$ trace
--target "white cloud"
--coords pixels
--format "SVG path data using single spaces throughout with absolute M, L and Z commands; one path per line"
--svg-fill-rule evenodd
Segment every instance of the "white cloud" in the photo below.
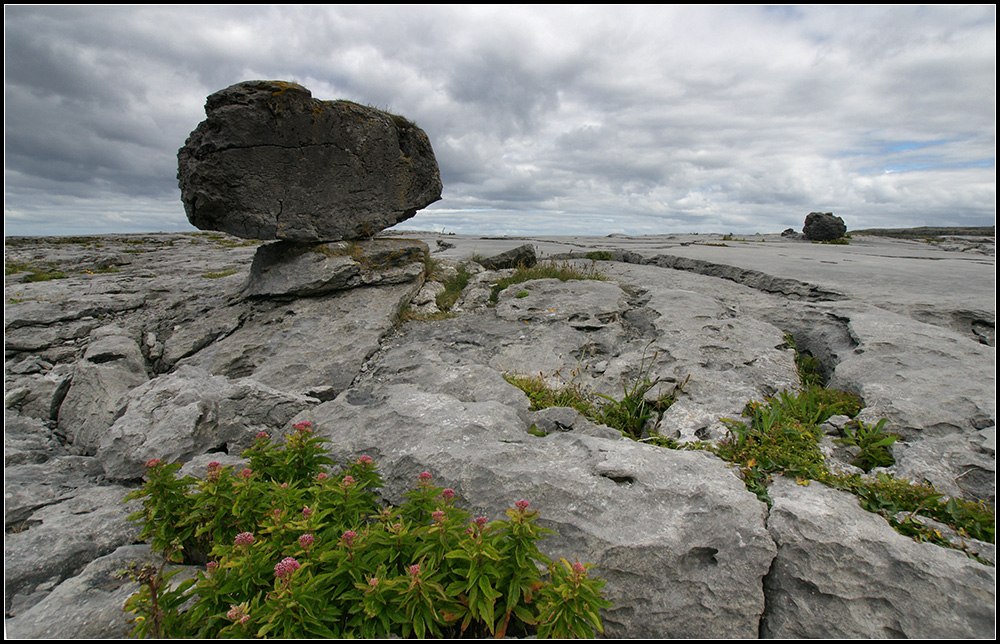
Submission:
M 445 198 L 413 220 L 459 232 L 550 233 L 589 226 L 594 234 L 689 231 L 760 232 L 799 226 L 809 210 L 835 211 L 852 225 L 990 224 L 995 218 L 995 7 L 989 6 L 705 6 L 261 6 L 14 6 L 5 9 L 5 227 L 9 233 L 114 226 L 152 230 L 177 225 L 176 150 L 201 119 L 206 95 L 251 77 L 297 80 L 322 99 L 345 98 L 390 109 L 416 121 L 430 135 L 441 169 Z M 103 203 L 123 216 L 93 219 Z

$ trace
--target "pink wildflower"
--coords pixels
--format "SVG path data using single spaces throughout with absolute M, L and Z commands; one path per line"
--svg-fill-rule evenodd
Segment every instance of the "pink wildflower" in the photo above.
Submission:
M 303 548 L 307 549 L 313 545 L 314 541 L 314 536 L 311 534 L 304 534 L 299 537 L 299 543 Z
M 304 433 L 311 433 L 312 429 L 311 430 L 312 424 L 308 421 L 301 421 L 301 422 L 293 424 L 293 428 L 298 431 Z
M 243 606 L 231 605 L 230 609 L 227 613 L 227 618 L 233 621 L 241 624 L 245 624 L 249 621 L 250 617 L 245 611 Z
M 371 577 L 369 581 L 369 586 L 374 587 L 372 588 L 377 587 L 379 583 L 379 579 L 376 577 Z
M 313 513 L 313 511 L 308 506 L 304 506 L 301 512 L 304 519 L 305 518 L 309 518 Z
M 362 455 L 357 461 L 359 464 L 366 465 L 372 464 L 374 462 L 371 456 L 366 455 Z
M 429 472 L 425 471 L 418 475 L 418 480 L 422 481 L 420 482 L 425 482 L 430 481 L 433 477 Z
M 157 458 L 150 458 L 145 464 L 145 468 L 153 468 L 161 464 L 161 460 Z
M 206 563 L 206 571 L 210 574 L 214 572 L 218 567 L 218 563 L 214 561 L 210 561 Z
M 410 566 L 409 570 L 409 574 L 414 577 L 418 576 L 420 572 L 420 565 L 418 564 L 414 564 Z
M 282 561 L 275 565 L 275 576 L 280 579 L 284 579 L 291 576 L 301 565 L 297 560 L 291 557 L 285 557 Z
M 248 546 L 254 543 L 255 539 L 252 533 L 248 532 L 241 532 L 236 536 L 235 541 L 235 545 L 240 546 Z
M 349 547 L 353 544 L 353 541 L 358 534 L 354 531 L 347 531 L 342 535 L 341 539 L 346 546 Z
M 269 440 L 270 438 L 269 434 L 267 432 L 261 431 L 256 434 L 256 439 L 259 440 Z
M 441 510 L 438 510 L 432 513 L 432 519 L 436 522 L 443 523 L 445 516 L 445 512 Z
M 575 562 L 572 567 L 574 572 L 580 575 L 585 574 L 586 570 L 585 565 L 579 562 Z
M 487 524 L 488 520 L 486 517 L 478 517 L 475 519 L 475 523 L 481 530 Z
M 240 471 L 239 476 L 244 479 L 250 479 L 253 473 L 250 468 L 245 468 Z
M 522 512 L 526 510 L 529 506 L 530 505 L 528 501 L 522 499 L 522 500 L 519 501 L 515 503 L 516 508 L 522 511 Z
M 354 483 L 356 481 L 355 480 L 352 476 L 348 475 L 343 478 L 342 484 L 346 487 Z
M 320 482 L 324 481 L 329 477 L 326 473 L 322 472 L 316 475 L 316 481 Z
M 441 496 L 446 500 L 451 500 L 455 495 L 455 491 L 450 488 L 446 488 L 442 491 Z

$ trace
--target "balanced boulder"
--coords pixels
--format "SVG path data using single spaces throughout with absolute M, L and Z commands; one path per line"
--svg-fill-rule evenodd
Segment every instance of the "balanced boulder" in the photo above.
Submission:
M 440 199 L 442 187 L 438 168 L 427 134 L 403 117 L 346 101 L 313 100 L 310 90 L 293 83 L 280 81 L 245 81 L 210 95 L 205 105 L 207 119 L 198 125 L 178 153 L 178 178 L 187 217 L 196 228 L 226 232 L 243 238 L 308 242 L 365 238 L 413 216 L 420 209 Z
M 847 228 L 842 218 L 833 215 L 833 213 L 826 213 L 812 212 L 807 215 L 803 229 L 803 233 L 806 239 L 813 241 L 829 241 L 841 238 L 846 234 Z

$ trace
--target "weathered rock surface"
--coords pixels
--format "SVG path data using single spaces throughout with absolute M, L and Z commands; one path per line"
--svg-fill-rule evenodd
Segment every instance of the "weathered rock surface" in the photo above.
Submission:
M 846 226 L 842 218 L 836 216 L 831 213 L 824 213 L 812 212 L 807 215 L 803 229 L 803 234 L 806 239 L 813 241 L 830 241 L 842 238 L 846 234 L 847 230 Z
M 346 101 L 315 100 L 306 88 L 284 81 L 245 81 L 210 95 L 205 105 L 207 118 L 195 129 L 178 153 L 178 177 L 188 221 L 200 229 L 221 231 L 249 239 L 307 241 L 333 241 L 365 238 L 413 216 L 418 210 L 440 199 L 442 187 L 430 141 L 422 130 L 404 118 Z
M 769 601 L 762 622 L 761 636 L 777 638 L 870 638 L 949 639 L 980 638 L 995 630 L 995 569 L 976 564 L 962 553 L 914 541 L 895 532 L 883 519 L 861 509 L 855 497 L 815 483 L 802 487 L 788 478 L 774 482 L 769 491 L 774 501 L 767 525 L 779 551 L 765 585 Z M 913 606 L 922 606 L 922 611 L 912 611 Z
M 280 432 L 299 420 L 310 420 L 343 459 L 367 452 L 379 459 L 387 500 L 396 501 L 423 469 L 460 493 L 467 509 L 494 517 L 523 497 L 558 534 L 541 544 L 548 554 L 594 562 L 613 606 L 602 614 L 608 635 L 626 637 L 993 637 L 996 570 L 954 551 L 906 540 L 843 493 L 781 480 L 771 486 L 772 510 L 745 489 L 736 470 L 708 453 L 660 449 L 628 440 L 564 407 L 532 412 L 524 394 L 504 379 L 505 374 L 540 375 L 549 381 L 620 398 L 626 384 L 647 376 L 663 391 L 684 384 L 656 430 L 681 441 L 722 439 L 721 417 L 738 417 L 744 404 L 798 384 L 787 333 L 820 360 L 833 383 L 863 396 L 866 421 L 884 417 L 901 437 L 893 447 L 896 475 L 932 483 L 950 495 L 995 502 L 995 261 L 990 254 L 919 242 L 854 236 L 850 245 L 814 245 L 772 234 L 742 241 L 704 235 L 642 237 L 502 239 L 414 233 L 420 244 L 393 236 L 350 244 L 249 244 L 224 235 L 180 234 L 50 240 L 8 238 L 6 263 L 61 269 L 66 278 L 28 282 L 27 271 L 8 275 L 5 309 L 5 577 L 8 634 L 20 637 L 117 637 L 126 631 L 120 604 L 133 588 L 111 573 L 148 558 L 121 502 L 149 457 L 191 461 L 187 472 L 200 473 L 208 459 L 232 464 L 256 431 Z M 613 260 L 596 263 L 607 281 L 536 280 L 508 287 L 490 304 L 490 284 L 508 272 L 476 268 L 448 318 L 398 325 L 398 311 L 423 293 L 422 314 L 435 314 L 434 295 L 443 288 L 424 274 L 426 248 L 434 248 L 439 275 L 455 275 L 454 264 L 475 254 L 490 257 L 525 245 L 549 255 L 607 250 Z M 94 271 L 99 257 L 128 258 Z

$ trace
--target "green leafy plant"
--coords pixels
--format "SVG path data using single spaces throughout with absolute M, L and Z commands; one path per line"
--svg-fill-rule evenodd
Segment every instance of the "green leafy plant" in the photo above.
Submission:
M 866 425 L 860 421 L 856 421 L 847 425 L 844 430 L 845 436 L 834 440 L 839 443 L 858 447 L 861 451 L 854 464 L 866 471 L 879 467 L 887 467 L 893 465 L 895 461 L 888 447 L 898 439 L 896 435 L 885 432 L 884 427 L 888 419 L 883 418 L 873 425 Z
M 383 484 L 373 459 L 365 456 L 338 468 L 326 454 L 325 439 L 315 436 L 309 422 L 302 422 L 281 446 L 262 433 L 244 454 L 249 465 L 239 471 L 212 462 L 202 480 L 176 476 L 179 465 L 149 460 L 145 485 L 128 497 L 142 501 L 142 508 L 130 517 L 143 526 L 143 535 L 164 558 L 164 565 L 133 572 L 141 588 L 125 605 L 135 616 L 133 635 L 141 637 L 260 637 L 305 638 L 472 637 L 543 634 L 591 637 L 602 630 L 598 609 L 610 605 L 599 594 L 605 582 L 589 577 L 574 564 L 571 575 L 541 552 L 537 544 L 552 531 L 537 524 L 538 513 L 523 499 L 507 510 L 505 520 L 489 521 L 458 508 L 455 491 L 434 486 L 432 474 L 423 471 L 401 507 L 383 507 L 376 492 Z M 205 564 L 196 577 L 174 584 L 172 578 L 181 568 L 168 568 L 167 562 Z

